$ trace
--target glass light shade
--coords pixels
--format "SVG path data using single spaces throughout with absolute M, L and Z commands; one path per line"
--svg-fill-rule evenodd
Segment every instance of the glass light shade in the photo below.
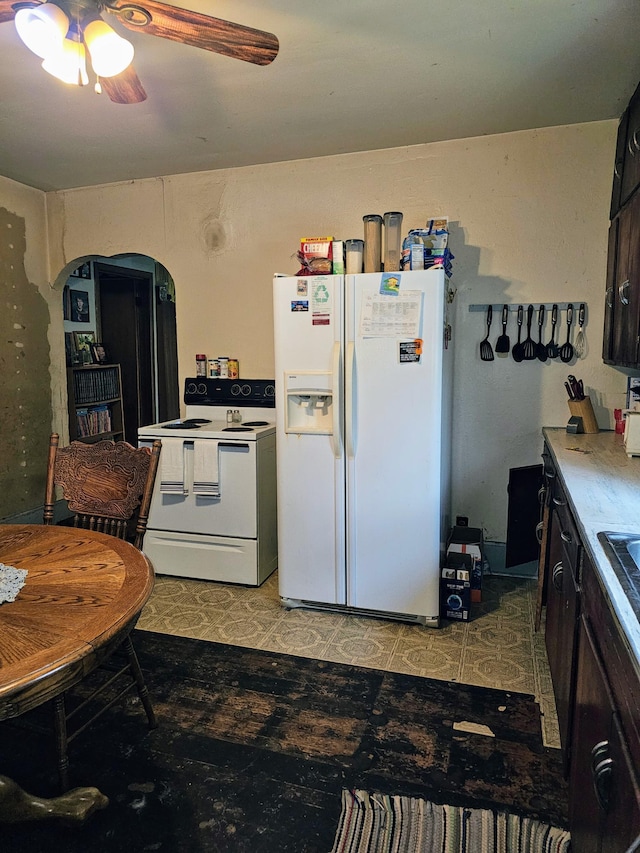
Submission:
M 129 66 L 133 58 L 134 48 L 130 42 L 120 36 L 103 20 L 98 19 L 92 21 L 84 27 L 83 34 L 94 72 L 100 77 L 111 77 L 120 73 Z
M 86 58 L 85 49 L 82 43 L 65 38 L 60 49 L 55 53 L 48 56 L 42 63 L 43 69 L 57 78 L 66 83 L 74 85 L 88 85 L 88 76 L 86 68 Z
M 45 3 L 35 8 L 27 8 L 19 9 L 15 15 L 15 23 L 16 29 L 23 43 L 33 52 L 41 58 L 45 58 L 53 51 L 58 50 L 69 29 L 69 20 L 63 10 L 51 3 Z

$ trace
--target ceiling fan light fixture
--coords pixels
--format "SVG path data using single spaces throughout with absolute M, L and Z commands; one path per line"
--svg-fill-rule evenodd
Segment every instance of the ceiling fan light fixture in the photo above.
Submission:
M 134 47 L 130 42 L 120 36 L 102 19 L 96 19 L 89 22 L 83 29 L 84 40 L 91 59 L 91 63 L 94 71 L 99 77 L 108 78 L 119 74 L 131 64 L 134 54 Z
M 15 15 L 15 27 L 23 43 L 35 54 L 44 59 L 50 54 L 59 50 L 69 28 L 69 20 L 64 11 L 53 3 L 44 3 L 34 8 L 23 8 L 18 10 Z
M 41 67 L 50 74 L 63 82 L 73 85 L 83 86 L 88 84 L 89 80 L 86 68 L 86 55 L 84 45 L 80 42 L 65 37 L 59 50 L 45 58 Z

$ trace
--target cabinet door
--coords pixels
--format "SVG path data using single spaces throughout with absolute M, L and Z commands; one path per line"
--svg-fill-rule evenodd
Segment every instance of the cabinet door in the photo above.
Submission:
M 611 758 L 609 752 L 613 718 L 613 702 L 607 680 L 594 645 L 589 627 L 584 617 L 580 621 L 580 630 L 576 690 L 576 700 L 572 734 L 573 747 L 569 791 L 569 804 L 572 848 L 581 853 L 601 853 L 600 841 L 610 785 L 609 764 L 602 764 Z
M 614 171 L 610 212 L 610 219 L 613 220 L 619 210 L 621 202 L 622 183 L 628 128 L 629 111 L 627 108 L 621 118 L 618 130 L 614 167 Z
M 640 834 L 640 791 L 623 733 L 616 714 L 614 717 L 610 741 L 609 756 L 611 760 L 610 769 L 610 781 L 608 795 L 608 805 L 603 824 L 601 853 L 617 853 L 628 850 L 634 841 Z
M 580 635 L 577 675 L 576 702 L 572 736 L 573 750 L 570 783 L 570 820 L 573 849 L 582 853 L 625 853 L 640 833 L 640 790 L 627 745 L 619 720 L 608 679 L 587 620 L 583 617 L 580 621 Z
M 619 219 L 615 218 L 611 223 L 608 235 L 608 244 L 607 267 L 604 315 L 604 325 L 602 359 L 606 363 L 613 364 L 615 359 L 614 350 L 614 343 L 616 312 L 615 289 L 617 270 L 618 242 Z
M 624 161 L 621 185 L 621 204 L 625 203 L 640 184 L 640 87 L 630 101 L 628 109 L 628 126 L 626 132 L 626 146 L 624 152 Z
M 573 701 L 576 639 L 579 600 L 577 582 L 580 548 L 576 530 L 562 490 L 556 483 L 553 496 L 549 538 L 546 623 L 545 628 L 545 639 L 556 704 L 565 769 L 567 773 L 570 759 L 571 719 Z
M 618 222 L 617 250 L 615 263 L 613 336 L 612 361 L 616 364 L 635 367 L 638 363 L 639 326 L 640 312 L 640 193 L 637 193 L 619 215 Z

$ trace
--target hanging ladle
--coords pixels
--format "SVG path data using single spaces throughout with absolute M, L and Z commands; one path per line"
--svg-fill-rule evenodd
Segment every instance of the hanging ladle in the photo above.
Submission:
M 545 307 L 542 303 L 539 308 L 538 317 L 539 337 L 536 349 L 536 354 L 539 361 L 544 362 L 548 359 L 547 346 L 542 341 L 543 328 L 545 319 Z
M 560 347 L 559 352 L 560 358 L 563 363 L 567 363 L 570 362 L 574 354 L 574 349 L 570 341 L 571 326 L 573 317 L 573 305 L 569 302 L 567 309 L 567 341 Z
M 517 312 L 517 324 L 518 328 L 517 339 L 517 343 L 513 346 L 512 353 L 513 359 L 517 362 L 522 362 L 524 357 L 523 350 L 523 345 L 521 342 L 521 336 L 524 310 L 522 305 L 519 305 Z

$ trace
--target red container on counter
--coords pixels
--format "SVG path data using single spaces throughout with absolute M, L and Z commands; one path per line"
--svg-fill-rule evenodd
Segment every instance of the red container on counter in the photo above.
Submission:
M 228 363 L 228 379 L 239 379 L 239 361 L 233 358 L 229 358 Z

